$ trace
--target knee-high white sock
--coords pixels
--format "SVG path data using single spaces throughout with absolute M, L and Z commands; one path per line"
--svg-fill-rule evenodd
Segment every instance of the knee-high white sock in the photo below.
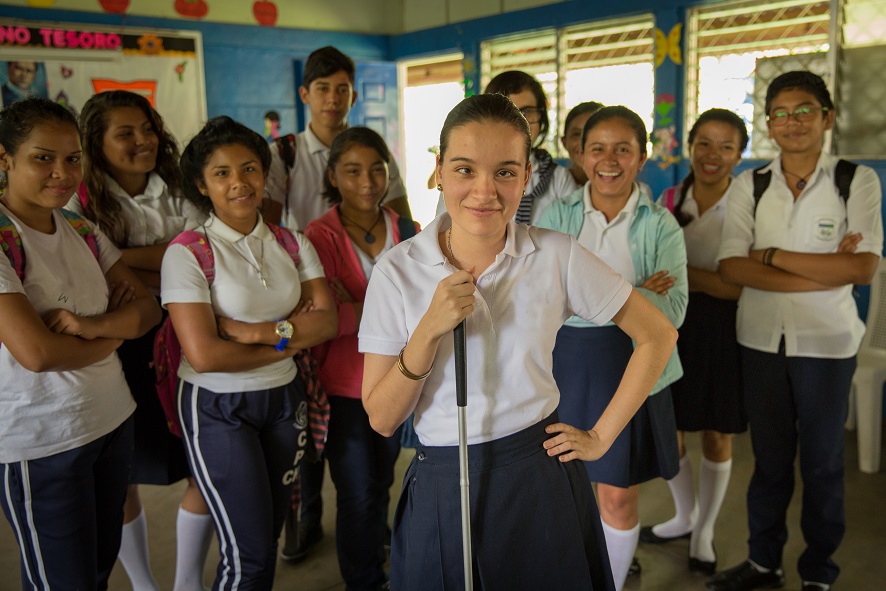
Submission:
M 158 591 L 158 585 L 152 575 L 148 547 L 147 528 L 145 515 L 143 507 L 138 516 L 131 522 L 123 525 L 120 549 L 118 555 L 118 559 L 123 566 L 130 580 L 134 591 Z
M 676 512 L 673 518 L 665 522 L 653 526 L 652 530 L 655 535 L 666 538 L 678 537 L 691 531 L 694 527 L 697 519 L 698 511 L 695 494 L 692 463 L 687 452 L 680 460 L 678 474 L 667 482 L 673 498 Z
M 177 543 L 174 591 L 204 591 L 203 582 L 203 572 L 212 537 L 214 533 L 214 526 L 211 516 L 192 513 L 180 507 L 178 513 L 176 531 Z
M 602 521 L 602 526 L 607 546 L 616 591 L 621 591 L 623 587 L 639 541 L 640 525 L 638 524 L 629 530 L 618 530 Z
M 710 562 L 715 560 L 713 544 L 714 526 L 725 496 L 731 473 L 732 459 L 721 462 L 712 462 L 702 458 L 699 480 L 699 511 L 698 520 L 690 541 L 690 556 L 702 560 Z

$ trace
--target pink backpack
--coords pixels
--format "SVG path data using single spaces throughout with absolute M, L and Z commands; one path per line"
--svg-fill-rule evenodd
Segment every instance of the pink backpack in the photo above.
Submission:
M 181 438 L 182 433 L 177 410 L 178 370 L 182 357 L 182 351 L 170 318 L 166 318 L 157 333 L 154 343 L 153 356 L 156 375 L 156 389 L 166 416 L 169 430 Z M 307 455 L 311 459 L 319 459 L 325 446 L 329 417 L 329 402 L 319 382 L 316 362 L 306 350 L 301 350 L 293 356 L 299 373 L 305 381 L 308 406 L 308 422 L 314 445 Z M 214 256 L 209 243 L 203 235 L 193 230 L 183 232 L 169 244 L 182 244 L 196 257 L 210 285 L 214 279 Z M 291 232 L 273 224 L 266 224 L 297 266 L 300 262 L 298 242 Z

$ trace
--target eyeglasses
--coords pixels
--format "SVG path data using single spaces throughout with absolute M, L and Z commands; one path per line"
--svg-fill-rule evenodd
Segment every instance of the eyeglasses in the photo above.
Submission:
M 535 123 L 539 123 L 543 109 L 538 107 L 525 107 L 520 109 L 520 111 L 530 124 Z
M 772 114 L 767 116 L 766 119 L 772 126 L 781 126 L 786 125 L 789 119 L 793 117 L 795 121 L 804 123 L 812 121 L 820 110 L 824 114 L 830 110 L 826 107 L 814 106 L 806 106 L 798 108 L 792 112 L 783 109 L 774 111 Z

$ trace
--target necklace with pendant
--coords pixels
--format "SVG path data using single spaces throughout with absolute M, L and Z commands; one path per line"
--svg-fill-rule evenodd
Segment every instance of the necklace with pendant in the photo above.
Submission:
M 795 186 L 798 190 L 802 190 L 808 185 L 808 180 L 815 171 L 814 169 L 805 175 L 801 176 L 786 170 L 787 169 L 782 168 L 783 173 L 793 177 L 799 179 L 795 184 Z
M 263 272 L 264 259 L 263 258 L 263 248 L 264 246 L 263 241 L 260 241 L 260 247 L 259 264 L 257 265 L 244 255 L 235 247 L 233 250 L 257 272 L 264 289 L 268 289 L 268 284 Z
M 374 223 L 367 229 L 363 227 L 347 216 L 339 209 L 339 213 L 341 217 L 364 232 L 363 240 L 368 244 L 372 244 L 376 242 L 376 237 L 372 234 L 372 230 L 377 226 L 382 217 L 383 211 L 380 209 L 377 217 Z

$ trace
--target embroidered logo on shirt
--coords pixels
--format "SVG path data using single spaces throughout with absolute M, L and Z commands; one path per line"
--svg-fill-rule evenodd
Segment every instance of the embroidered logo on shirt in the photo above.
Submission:
M 814 230 L 815 238 L 822 241 L 830 241 L 835 239 L 837 228 L 837 222 L 835 218 L 827 217 L 820 217 L 815 220 L 815 226 Z

